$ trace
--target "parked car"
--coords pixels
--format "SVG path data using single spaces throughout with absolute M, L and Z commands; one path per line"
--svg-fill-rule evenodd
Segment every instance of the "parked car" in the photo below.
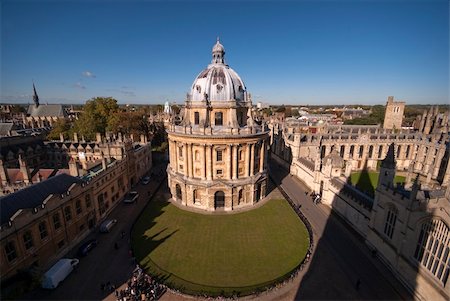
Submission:
M 96 239 L 91 239 L 81 245 L 78 251 L 78 255 L 81 256 L 86 256 L 91 250 L 97 246 L 98 242 Z
M 63 258 L 58 261 L 45 273 L 41 283 L 43 288 L 48 289 L 55 289 L 73 270 L 78 264 L 80 260 L 76 259 Z
M 150 181 L 150 177 L 148 176 L 144 176 L 146 177 L 143 177 L 141 182 L 143 185 L 147 185 Z
M 100 226 L 100 232 L 105 233 L 111 232 L 110 231 L 110 230 L 117 222 L 116 218 L 111 220 L 105 220 Z
M 139 196 L 138 192 L 134 191 L 131 191 L 127 193 L 123 201 L 125 203 L 132 203 L 136 202 Z

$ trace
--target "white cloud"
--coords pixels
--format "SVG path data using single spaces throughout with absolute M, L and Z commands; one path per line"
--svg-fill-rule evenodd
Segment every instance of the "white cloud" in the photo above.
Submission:
M 84 71 L 83 73 L 82 71 L 82 75 L 86 77 L 92 78 L 96 78 L 96 74 L 95 76 L 92 72 L 88 71 Z
M 78 82 L 74 84 L 75 87 L 80 89 L 84 89 L 83 90 L 87 88 L 83 85 L 82 84 L 81 82 Z

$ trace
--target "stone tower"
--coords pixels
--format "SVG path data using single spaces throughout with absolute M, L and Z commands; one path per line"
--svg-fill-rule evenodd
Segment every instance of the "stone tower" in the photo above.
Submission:
M 404 111 L 405 106 L 405 102 L 398 101 L 394 101 L 394 97 L 393 96 L 389 96 L 386 105 L 385 115 L 383 127 L 385 129 L 401 129 Z
M 389 147 L 385 159 L 383 160 L 382 161 L 380 169 L 379 177 L 378 186 L 382 186 L 383 185 L 388 187 L 392 187 L 393 186 L 396 169 L 396 165 L 394 149 L 394 144 L 392 143 Z

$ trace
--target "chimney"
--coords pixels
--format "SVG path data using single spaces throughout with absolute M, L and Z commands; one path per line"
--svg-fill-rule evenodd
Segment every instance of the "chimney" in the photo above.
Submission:
M 101 143 L 102 141 L 101 133 L 97 132 L 96 135 L 96 141 L 97 143 Z
M 75 142 L 77 143 L 78 141 L 78 136 L 76 132 L 74 132 L 74 139 L 73 137 L 74 141 Z
M 9 182 L 9 180 L 7 170 L 4 166 L 3 161 L 4 160 L 0 160 L 0 174 L 2 186 L 6 186 Z
M 60 142 L 64 142 L 64 135 L 61 131 L 60 136 Z
M 394 96 L 388 96 L 388 103 L 389 103 L 393 102 L 394 98 Z
M 38 183 L 42 181 L 42 177 L 40 173 L 38 171 L 37 176 L 37 181 Z
M 71 176 L 77 177 L 79 176 L 78 167 L 76 162 L 71 156 L 71 159 L 69 161 L 69 172 Z
M 29 170 L 27 166 L 26 160 L 23 159 L 21 155 L 19 155 L 19 158 L 18 158 L 20 170 L 23 176 L 25 184 L 27 184 L 31 183 L 30 171 Z

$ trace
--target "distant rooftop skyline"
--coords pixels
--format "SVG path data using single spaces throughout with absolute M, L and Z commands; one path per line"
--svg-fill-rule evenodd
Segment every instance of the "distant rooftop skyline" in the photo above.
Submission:
M 449 4 L 448 0 L 386 1 L 355 0 L 351 1 L 121 1 L 62 1 L 2 0 L 1 4 L 1 54 L 0 103 L 32 103 L 33 80 L 41 103 L 83 103 L 90 98 L 100 96 L 112 96 L 122 104 L 155 104 L 167 101 L 182 104 L 195 78 L 211 62 L 211 50 L 218 35 L 226 51 L 225 60 L 242 78 L 255 105 L 259 101 L 276 105 L 384 104 L 390 95 L 409 104 L 449 104 Z

